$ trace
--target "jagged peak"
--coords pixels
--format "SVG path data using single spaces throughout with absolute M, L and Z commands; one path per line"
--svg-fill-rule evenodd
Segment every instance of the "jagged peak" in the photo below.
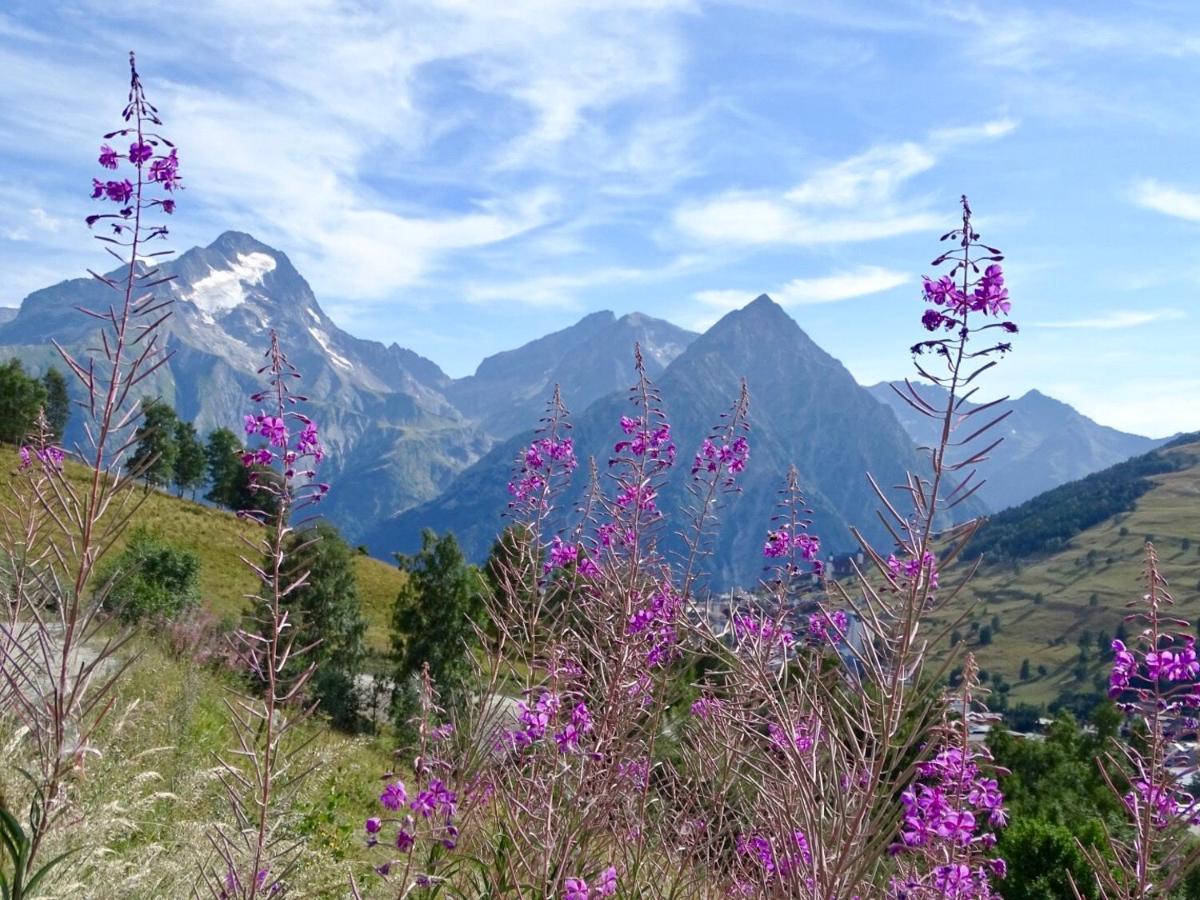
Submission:
M 207 249 L 226 253 L 254 251 L 266 253 L 278 257 L 284 256 L 281 252 L 260 241 L 249 233 L 233 230 L 227 230 L 221 234 L 208 245 Z

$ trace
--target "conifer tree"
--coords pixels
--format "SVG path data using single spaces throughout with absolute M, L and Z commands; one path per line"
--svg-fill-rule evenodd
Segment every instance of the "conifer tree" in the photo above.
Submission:
M 58 369 L 51 367 L 42 377 L 41 382 L 46 394 L 45 407 L 45 415 L 55 441 L 62 441 L 70 415 L 70 403 L 66 381 L 63 375 Z
M 393 612 L 392 631 L 395 689 L 393 708 L 397 724 L 403 729 L 415 710 L 415 677 L 427 662 L 443 705 L 450 709 L 463 699 L 470 668 L 468 650 L 475 638 L 474 628 L 483 616 L 483 580 L 478 570 L 467 563 L 452 532 L 440 537 L 430 529 L 423 531 L 421 551 L 411 556 L 397 554 L 398 563 L 408 576 L 397 597 Z
M 33 428 L 39 411 L 45 404 L 46 394 L 44 386 L 36 379 L 26 374 L 20 361 L 14 358 L 0 366 L 0 442 L 20 443 Z
M 304 585 L 287 596 L 286 601 L 291 623 L 296 627 L 295 647 L 316 646 L 297 661 L 296 666 L 316 665 L 311 685 L 321 707 L 339 727 L 353 730 L 361 725 L 356 678 L 361 672 L 366 652 L 364 641 L 366 623 L 361 607 L 353 552 L 336 527 L 322 519 L 292 534 L 289 544 L 284 573 L 287 584 L 307 571 L 308 576 Z
M 204 445 L 200 441 L 194 426 L 191 422 L 177 421 L 175 431 L 176 454 L 173 471 L 173 480 L 180 498 L 190 489 L 194 500 L 196 489 L 204 482 L 206 473 L 206 457 Z
M 135 433 L 136 445 L 128 466 L 146 481 L 147 488 L 167 486 L 173 480 L 178 448 L 176 440 L 176 426 L 178 421 L 174 410 L 170 405 L 160 400 L 146 399 L 142 401 L 142 419 Z
M 205 453 L 209 490 L 206 496 L 208 500 L 220 506 L 231 509 L 235 508 L 235 499 L 238 480 L 243 467 L 239 456 L 242 446 L 236 435 L 228 428 L 217 428 L 208 435 L 205 447 Z

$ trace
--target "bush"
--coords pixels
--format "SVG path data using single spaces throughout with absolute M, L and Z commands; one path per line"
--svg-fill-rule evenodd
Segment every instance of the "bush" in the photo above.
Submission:
M 105 565 L 97 577 L 96 586 L 102 597 L 104 607 L 126 622 L 138 622 L 150 618 L 173 619 L 199 604 L 198 581 L 201 560 L 194 552 L 173 545 L 145 526 L 139 526 L 133 530 L 122 553 Z

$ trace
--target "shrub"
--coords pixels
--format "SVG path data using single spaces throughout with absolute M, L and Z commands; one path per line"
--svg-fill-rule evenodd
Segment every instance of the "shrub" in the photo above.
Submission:
M 197 606 L 199 602 L 198 581 L 201 562 L 195 552 L 173 545 L 147 526 L 139 526 L 130 533 L 124 550 L 102 567 L 97 577 L 97 589 L 106 608 L 113 612 L 123 621 L 130 623 L 153 619 L 173 620 Z

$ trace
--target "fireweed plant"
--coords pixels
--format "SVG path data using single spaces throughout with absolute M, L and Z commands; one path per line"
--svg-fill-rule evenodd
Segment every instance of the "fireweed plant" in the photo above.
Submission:
M 1143 626 L 1128 648 L 1121 639 L 1111 642 L 1114 654 L 1109 693 L 1124 713 L 1133 732 L 1133 740 L 1119 744 L 1100 761 L 1102 774 L 1111 790 L 1122 800 L 1128 815 L 1129 830 L 1118 833 L 1108 832 L 1104 852 L 1094 847 L 1082 847 L 1096 870 L 1098 894 L 1106 900 L 1169 897 L 1200 860 L 1200 849 L 1189 831 L 1200 824 L 1200 802 L 1185 786 L 1194 769 L 1183 772 L 1170 768 L 1168 757 L 1174 735 L 1195 729 L 1200 713 L 1200 662 L 1197 658 L 1194 633 L 1188 621 L 1170 615 L 1174 601 L 1161 574 L 1154 545 L 1146 543 L 1145 595 L 1127 605 L 1135 610 L 1125 619 Z M 1082 897 L 1079 886 L 1075 886 L 1075 897 Z
M 245 540 L 251 555 L 241 557 L 260 582 L 258 593 L 246 595 L 253 608 L 247 624 L 235 631 L 232 641 L 249 677 L 250 690 L 234 694 L 226 701 L 237 744 L 220 759 L 220 774 L 233 818 L 208 836 L 216 859 L 207 865 L 194 895 L 229 900 L 286 895 L 287 876 L 296 865 L 302 842 L 288 837 L 286 817 L 305 774 L 302 750 L 306 742 L 298 738 L 295 728 L 315 709 L 304 690 L 315 668 L 303 658 L 316 645 L 296 646 L 286 598 L 307 583 L 308 573 L 288 574 L 286 556 L 290 536 L 305 520 L 293 521 L 295 515 L 323 499 L 330 486 L 316 480 L 316 468 L 325 455 L 315 422 L 293 408 L 307 399 L 290 389 L 301 374 L 289 363 L 273 330 L 260 372 L 268 386 L 250 397 L 258 410 L 243 417 L 248 440 L 259 442 L 242 453 L 241 461 L 249 470 L 251 489 L 260 502 L 258 508 L 238 513 L 261 527 L 259 540 Z M 318 538 L 312 538 L 295 549 L 301 551 Z
M 130 489 L 143 470 L 127 464 L 140 414 L 140 388 L 167 360 L 158 329 L 170 314 L 170 300 L 154 290 L 168 281 L 155 262 L 171 251 L 153 249 L 169 233 L 160 216 L 173 214 L 181 184 L 176 148 L 162 133 L 158 111 L 148 102 L 131 52 L 129 93 L 121 127 L 105 136 L 97 158 L 105 177 L 93 179 L 90 196 L 111 211 L 88 215 L 87 224 L 121 267 L 111 275 L 90 274 L 113 293 L 110 306 L 79 311 L 99 323 L 99 348 L 79 358 L 55 342 L 56 349 L 76 381 L 87 440 L 69 454 L 90 468 L 85 483 L 70 482 L 63 469 L 67 451 L 53 443 L 43 416 L 19 454 L 19 470 L 0 506 L 4 544 L 0 557 L 0 582 L 7 602 L 0 635 L 0 714 L 7 727 L 22 729 L 21 756 L 31 761 L 23 770 L 27 796 L 0 800 L 4 857 L 0 856 L 0 888 L 8 898 L 33 896 L 53 863 L 44 852 L 53 833 L 71 819 L 74 787 L 89 757 L 99 754 L 98 729 L 114 703 L 114 687 L 131 660 L 120 654 L 130 635 L 108 629 L 100 613 L 109 584 L 92 589 L 97 564 L 116 541 L 141 502 L 141 494 Z
M 963 411 L 976 381 L 1011 346 L 990 336 L 1014 333 L 999 251 L 980 243 L 964 197 L 961 226 L 942 237 L 953 245 L 935 261 L 946 273 L 925 281 L 923 326 L 934 335 L 913 347 L 919 373 L 947 391 L 944 406 L 931 405 L 910 383 L 902 397 L 941 425 L 928 474 L 908 476 L 901 512 L 876 485 L 893 546 L 875 550 L 860 537 L 868 562 L 851 584 L 827 581 L 796 472 L 789 473 L 762 548 L 769 569 L 756 595 L 717 609 L 700 588 L 707 539 L 752 455 L 746 391 L 692 454 L 681 558 L 659 551 L 659 537 L 668 526 L 660 494 L 679 451 L 660 397 L 634 352 L 638 377 L 606 466 L 594 462 L 573 529 L 549 534 L 550 513 L 578 465 L 565 410 L 557 393 L 537 437 L 519 457 L 509 488 L 512 527 L 499 566 L 476 703 L 455 722 L 454 747 L 439 751 L 438 804 L 390 782 L 365 826 L 369 844 L 384 857 L 377 869 L 403 897 L 413 891 L 578 898 L 610 896 L 925 897 L 991 898 L 1005 867 L 990 852 L 1006 814 L 988 754 L 965 741 L 982 693 L 971 676 L 953 696 L 938 695 L 953 658 L 927 665 L 927 649 L 947 639 L 954 623 L 926 637 L 921 627 L 961 592 L 973 568 L 947 588 L 938 578 L 974 533 L 977 521 L 951 526 L 949 513 L 976 490 L 974 467 L 994 445 L 977 440 L 1004 418 L 989 404 Z M 412 768 L 419 779 L 430 769 L 424 743 Z M 418 818 L 437 818 L 435 829 L 412 829 Z

